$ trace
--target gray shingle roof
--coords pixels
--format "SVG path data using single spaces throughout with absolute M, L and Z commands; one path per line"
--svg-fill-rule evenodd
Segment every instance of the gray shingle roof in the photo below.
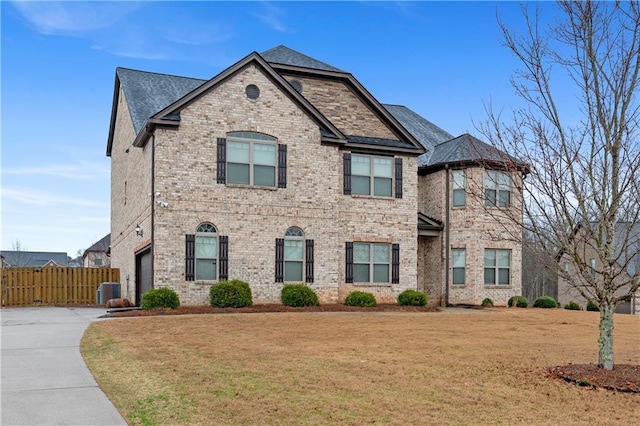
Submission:
M 107 235 L 91 246 L 84 251 L 83 257 L 89 252 L 107 252 L 108 249 L 110 244 L 110 234 L 107 234 Z
M 514 158 L 503 152 L 468 134 L 463 135 L 435 146 L 435 147 L 427 165 L 432 166 L 440 164 L 480 161 L 493 161 L 497 162 L 516 161 Z
M 260 54 L 267 62 L 301 67 L 327 71 L 344 72 L 344 71 L 291 49 L 283 45 L 279 45 Z
M 59 252 L 42 252 L 20 251 L 2 251 L 0 253 L 8 265 L 15 267 L 42 267 L 50 261 L 54 261 L 58 266 L 67 266 L 68 262 L 68 258 L 67 253 Z
M 453 139 L 454 136 L 432 123 L 405 106 L 386 104 L 382 104 L 384 108 L 392 114 L 427 150 L 427 152 L 418 157 L 418 166 L 424 166 L 429 164 L 429 160 L 433 153 L 435 146 L 449 140 Z
M 205 80 L 134 70 L 118 67 L 116 72 L 125 95 L 136 134 L 140 131 L 146 120 L 156 113 L 195 89 L 207 81 Z

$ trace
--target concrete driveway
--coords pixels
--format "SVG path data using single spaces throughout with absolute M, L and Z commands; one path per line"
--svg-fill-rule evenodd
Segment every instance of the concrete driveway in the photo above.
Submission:
M 99 387 L 82 359 L 79 348 L 81 338 L 88 325 L 107 311 L 103 309 L 80 308 L 34 307 L 30 308 L 3 308 L 0 313 L 1 321 L 1 411 L 0 424 L 5 425 L 126 425 L 125 421 Z

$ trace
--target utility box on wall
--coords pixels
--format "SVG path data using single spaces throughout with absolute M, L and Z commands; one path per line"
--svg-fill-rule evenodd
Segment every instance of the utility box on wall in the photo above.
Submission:
M 102 305 L 106 304 L 108 300 L 121 297 L 121 287 L 120 283 L 112 282 L 104 282 L 99 285 L 96 298 L 97 303 Z

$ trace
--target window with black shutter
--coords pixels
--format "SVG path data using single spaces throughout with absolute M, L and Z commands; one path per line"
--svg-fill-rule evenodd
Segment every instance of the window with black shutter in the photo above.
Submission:
M 185 281 L 193 281 L 195 278 L 195 234 L 187 234 L 185 240 Z
M 343 191 L 345 195 L 351 195 L 351 153 L 343 153 Z
M 226 183 L 226 138 L 217 138 L 217 183 L 222 184 Z
M 219 239 L 219 280 L 228 280 L 228 236 L 220 236 Z
M 305 267 L 306 283 L 314 283 L 314 240 L 306 240 L 305 243 L 306 247 L 305 260 Z
M 286 188 L 287 184 L 287 145 L 282 144 L 278 144 L 278 188 Z
M 276 238 L 275 257 L 275 282 L 284 282 L 284 238 Z
M 402 171 L 403 162 L 402 158 L 396 158 L 395 161 L 395 198 L 402 198 L 403 194 L 403 169 Z
M 393 284 L 397 284 L 400 282 L 399 279 L 400 254 L 399 244 L 392 244 L 392 262 L 391 275 L 392 275 L 391 279 Z
M 346 242 L 345 245 L 345 283 L 353 283 L 353 242 Z

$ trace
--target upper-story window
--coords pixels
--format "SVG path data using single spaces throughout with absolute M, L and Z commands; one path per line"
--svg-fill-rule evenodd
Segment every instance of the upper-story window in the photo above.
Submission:
M 102 253 L 100 253 L 98 252 L 94 254 L 94 265 L 97 266 L 102 266 L 103 264 L 103 260 Z
M 277 146 L 275 138 L 263 134 L 246 132 L 234 132 L 227 135 L 227 170 L 226 182 L 230 183 L 260 186 L 275 187 L 276 183 L 277 153 Z
M 402 198 L 402 159 L 400 158 L 344 153 L 344 194 L 350 194 Z
M 452 205 L 455 207 L 466 206 L 466 178 L 464 170 L 453 170 L 453 184 Z
M 485 206 L 496 207 L 510 207 L 511 199 L 511 179 L 508 173 L 493 171 L 486 171 L 484 178 L 485 200 Z

